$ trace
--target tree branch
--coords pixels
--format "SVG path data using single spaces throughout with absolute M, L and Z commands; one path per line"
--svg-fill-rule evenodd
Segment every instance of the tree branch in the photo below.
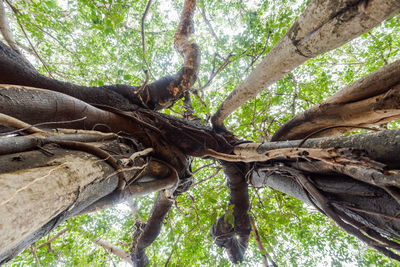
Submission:
M 152 3 L 152 0 L 148 0 L 145 10 L 142 17 L 141 24 L 141 33 L 142 43 L 143 61 L 144 63 L 147 67 L 147 69 L 154 80 L 155 78 L 151 71 L 148 63 L 146 59 L 145 39 L 145 30 L 144 28 L 145 20 L 147 16 L 149 10 Z
M 144 228 L 138 228 L 136 231 L 135 236 L 137 236 L 137 242 L 132 246 L 131 251 L 131 256 L 134 266 L 146 266 L 149 262 L 147 257 L 145 253 L 145 248 L 149 246 L 156 239 L 160 232 L 165 217 L 168 213 L 173 203 L 173 202 L 168 196 L 167 192 L 165 190 L 158 192 L 157 198 L 151 211 L 150 216 Z
M 313 137 L 336 135 L 350 131 L 358 127 L 372 126 L 395 120 L 400 118 L 400 59 L 388 65 L 387 65 L 344 88 L 320 104 L 315 106 L 290 120 L 277 130 L 271 140 L 273 141 L 301 139 L 314 132 L 320 131 Z M 341 125 L 349 127 L 340 127 Z
M 330 0 L 328 1 L 321 1 L 313 0 L 280 41 L 275 45 L 269 53 L 244 81 L 237 86 L 220 106 L 218 110 L 214 115 L 212 119 L 213 126 L 217 129 L 224 130 L 223 122 L 231 113 L 250 99 L 283 77 L 288 73 L 308 59 L 336 48 L 374 27 L 400 10 L 400 3 L 396 0 L 390 0 L 383 3 L 379 0 L 362 1 L 358 1 L 356 5 L 352 4 L 352 1 L 341 1 L 339 5 L 337 1 Z
M 246 166 L 236 163 L 231 163 L 221 161 L 227 179 L 230 195 L 229 199 L 228 212 L 224 215 L 218 218 L 216 223 L 213 224 L 211 228 L 210 233 L 214 241 L 217 246 L 226 248 L 231 262 L 235 264 L 243 261 L 244 254 L 247 248 L 250 236 L 251 230 L 250 218 L 248 213 L 249 207 L 248 185 L 245 180 L 246 170 Z M 230 212 L 231 206 L 233 206 L 233 214 Z M 234 223 L 229 219 L 233 215 Z

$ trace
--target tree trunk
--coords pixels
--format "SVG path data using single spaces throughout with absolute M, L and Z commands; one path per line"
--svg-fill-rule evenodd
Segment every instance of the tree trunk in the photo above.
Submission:
M 116 190 L 119 183 L 118 172 L 107 161 L 87 152 L 61 148 L 54 144 L 50 144 L 31 151 L 14 153 L 0 156 L 0 196 L 0 212 L 2 216 L 0 231 L 0 264 L 11 259 L 28 246 L 52 230 L 65 220 L 87 209 L 93 210 L 90 206 L 103 207 L 97 202 Z M 152 185 L 152 180 L 162 177 L 169 176 L 167 166 L 157 163 L 146 164 L 142 158 L 138 158 L 133 162 L 133 167 L 125 168 L 124 173 L 128 180 L 135 176 L 136 182 L 127 191 L 132 193 L 123 197 L 116 195 L 109 201 L 142 195 L 161 188 L 157 187 L 149 191 L 145 181 L 151 179 L 148 183 Z M 129 155 L 136 151 L 131 147 L 118 141 L 110 141 L 106 143 L 93 143 L 105 149 Z M 164 184 L 164 188 L 168 188 L 168 184 Z

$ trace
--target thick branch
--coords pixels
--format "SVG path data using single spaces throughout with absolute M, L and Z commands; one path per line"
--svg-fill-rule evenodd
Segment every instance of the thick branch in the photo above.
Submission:
M 190 42 L 189 37 L 194 31 L 193 17 L 196 6 L 196 0 L 186 0 L 182 11 L 180 21 L 174 40 L 175 49 L 181 54 L 184 60 L 183 67 L 178 87 L 169 87 L 168 89 L 172 94 L 177 95 L 181 95 L 183 96 L 186 91 L 190 90 L 196 80 L 200 65 L 200 51 L 196 43 Z
M 228 135 L 224 136 L 217 134 L 211 129 L 190 121 L 179 119 L 152 111 L 138 108 L 131 112 L 124 112 L 110 107 L 106 107 L 109 111 L 99 109 L 72 97 L 55 92 L 33 88 L 18 86 L 0 85 L 0 113 L 7 114 L 31 124 L 62 121 L 86 117 L 86 119 L 67 124 L 52 124 L 52 127 L 57 127 L 81 129 L 104 129 L 114 132 L 122 131 L 130 134 L 140 141 L 145 147 L 155 147 L 155 152 L 159 154 L 169 162 L 173 162 L 183 156 L 173 156 L 170 151 L 165 151 L 165 146 L 179 147 L 180 151 L 174 151 L 178 154 L 184 153 L 188 155 L 201 156 L 206 154 L 205 148 L 209 147 L 217 151 L 224 151 L 229 154 L 232 148 L 229 143 L 234 142 L 234 137 Z M 158 142 L 160 146 L 153 146 Z M 152 126 L 157 122 L 157 127 Z
M 117 188 L 118 179 L 114 168 L 104 161 L 89 153 L 72 150 L 66 150 L 51 146 L 47 146 L 43 149 L 49 153 L 44 154 L 41 150 L 1 156 L 0 165 L 1 175 L 0 173 L 1 193 L 0 208 L 2 214 L 7 214 L 2 220 L 0 254 L 0 262 L 3 263 L 40 238 L 62 222 L 102 197 L 109 194 Z M 114 149 L 119 147 L 123 151 L 132 151 L 129 147 L 117 142 L 108 144 L 106 150 Z M 129 178 L 137 175 L 138 170 L 124 170 Z
M 400 10 L 400 3 L 396 0 L 388 0 L 384 1 L 378 0 L 363 1 L 347 0 L 338 1 L 334 0 L 324 1 L 314 0 L 309 5 L 304 12 L 292 26 L 287 33 L 275 46 L 264 59 L 255 69 L 228 97 L 221 105 L 212 119 L 214 127 L 224 129 L 223 121 L 236 109 L 263 90 L 283 77 L 308 59 L 336 48 L 351 40 L 374 27 Z
M 212 225 L 210 233 L 216 245 L 226 248 L 230 259 L 235 264 L 243 261 L 244 254 L 247 248 L 250 236 L 251 228 L 250 219 L 248 214 L 249 206 L 248 185 L 245 179 L 246 171 L 246 166 L 236 163 L 222 162 L 223 169 L 228 181 L 228 185 L 230 193 L 229 206 L 233 205 L 233 211 L 234 225 L 232 225 L 229 218 L 233 214 L 226 214 L 223 216 L 219 217 L 216 223 Z M 230 213 L 229 208 L 228 209 L 228 213 Z
M 4 39 L 11 48 L 18 53 L 21 54 L 18 48 L 18 46 L 15 40 L 12 35 L 11 31 L 9 27 L 9 23 L 7 18 L 7 14 L 6 14 L 3 2 L 3 0 L 1 0 L 0 3 L 0 31 Z
M 164 164 L 162 161 L 152 158 L 147 165 L 141 168 L 146 168 L 141 173 L 137 180 L 130 184 L 122 191 L 115 191 L 111 194 L 100 199 L 80 212 L 78 215 L 86 214 L 110 207 L 133 198 L 141 197 L 156 191 L 165 190 L 173 190 L 177 187 L 179 178 L 175 170 L 172 170 L 169 166 Z
M 60 92 L 72 96 L 88 103 L 114 106 L 124 110 L 132 110 L 139 106 L 157 110 L 167 107 L 171 105 L 184 95 L 178 94 L 172 94 L 168 88 L 175 88 L 181 80 L 177 78 L 182 77 L 182 71 L 179 71 L 177 75 L 164 77 L 152 83 L 146 85 L 143 90 L 139 90 L 141 86 L 132 86 L 119 84 L 117 85 L 109 85 L 98 87 L 88 87 L 60 81 L 47 77 L 41 74 L 34 69 L 29 64 L 22 60 L 18 54 L 1 42 L 0 43 L 0 83 L 7 84 L 30 86 Z
M 144 228 L 145 229 L 140 228 L 138 229 L 139 233 L 136 233 L 135 236 L 139 234 L 136 244 L 131 248 L 131 256 L 135 266 L 146 266 L 148 263 L 148 259 L 145 253 L 145 248 L 149 246 L 156 239 L 160 232 L 165 217 L 168 213 L 173 203 L 173 202 L 168 196 L 167 192 L 165 190 L 158 192 L 157 198 L 151 211 L 150 216 Z
M 400 154 L 398 153 L 400 150 L 400 129 L 392 129 L 383 131 L 357 134 L 346 136 L 342 136 L 327 138 L 315 138 L 306 140 L 301 147 L 310 148 L 316 148 L 325 149 L 335 147 L 360 149 L 366 152 L 368 157 L 374 160 L 385 164 L 392 168 L 400 168 Z M 277 149 L 288 148 L 296 148 L 302 143 L 302 139 L 295 141 L 288 141 L 257 143 L 247 143 L 238 145 L 234 149 L 234 153 L 246 157 L 254 156 L 258 154 L 264 156 L 268 151 Z
M 272 141 L 301 139 L 313 133 L 315 133 L 312 137 L 335 135 L 350 131 L 358 126 L 373 126 L 398 119 L 400 118 L 400 60 L 388 65 L 387 65 L 344 88 L 333 96 L 320 104 L 298 115 L 279 128 L 272 138 Z

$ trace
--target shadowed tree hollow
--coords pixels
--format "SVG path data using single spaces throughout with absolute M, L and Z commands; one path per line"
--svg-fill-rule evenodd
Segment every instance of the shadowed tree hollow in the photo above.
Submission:
M 393 264 L 400 260 L 400 129 L 400 60 L 399 0 L 257 1 L 253 3 L 187 0 L 168 3 L 119 1 L 76 2 L 0 0 L 0 263 L 55 264 L 111 264 L 123 261 L 134 266 L 160 264 L 176 266 L 230 264 L 297 265 L 317 263 L 320 256 L 329 254 L 326 263 Z M 359 246 L 363 251 L 354 255 Z

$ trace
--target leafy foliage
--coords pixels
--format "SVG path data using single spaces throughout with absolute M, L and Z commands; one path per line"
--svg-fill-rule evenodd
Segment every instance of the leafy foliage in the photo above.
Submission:
M 151 6 L 145 25 L 146 55 L 141 48 L 141 20 L 145 7 L 145 1 L 82 1 L 33 0 L 29 1 L 15 1 L 16 12 L 8 9 L 14 36 L 27 56 L 42 73 L 80 84 L 96 86 L 119 83 L 138 85 L 145 80 L 143 55 L 150 64 L 151 80 L 176 72 L 180 68 L 182 61 L 173 49 L 173 39 L 182 3 L 178 1 L 155 1 Z M 274 46 L 305 7 L 308 1 L 238 1 L 204 0 L 199 2 L 195 20 L 196 31 L 194 38 L 202 51 L 202 62 L 197 84 L 198 96 L 192 96 L 193 109 L 198 117 L 206 124 L 219 104 L 254 67 L 261 58 Z M 267 141 L 277 128 L 295 115 L 309 108 L 355 80 L 400 57 L 400 16 L 395 16 L 370 32 L 333 51 L 310 60 L 240 108 L 228 119 L 227 125 L 237 136 L 254 141 Z M 390 266 L 399 265 L 378 254 L 336 227 L 329 219 L 297 200 L 274 190 L 266 189 L 250 189 L 251 213 L 255 220 L 268 254 L 278 265 L 291 266 L 365 266 L 369 265 Z M 151 262 L 162 264 L 169 260 L 170 266 L 230 266 L 229 262 L 213 244 L 209 234 L 210 225 L 227 210 L 228 193 L 225 179 L 216 163 L 209 160 L 195 159 L 193 165 L 197 184 L 177 199 L 175 207 L 168 215 L 161 235 L 147 250 Z M 122 261 L 92 242 L 92 238 L 99 238 L 127 250 L 129 246 L 120 245 L 131 241 L 135 226 L 131 209 L 124 205 L 67 220 L 49 237 L 66 228 L 66 232 L 49 245 L 35 251 L 42 265 L 101 266 Z M 151 195 L 135 200 L 139 220 L 145 222 L 155 196 Z M 262 255 L 252 237 L 243 266 L 260 265 Z M 8 265 L 36 265 L 32 253 L 27 250 Z M 231 61 L 213 80 L 210 86 L 200 90 L 229 55 Z M 181 116 L 185 108 L 181 101 L 164 112 Z M 35 247 L 47 241 L 46 237 L 36 243 Z

